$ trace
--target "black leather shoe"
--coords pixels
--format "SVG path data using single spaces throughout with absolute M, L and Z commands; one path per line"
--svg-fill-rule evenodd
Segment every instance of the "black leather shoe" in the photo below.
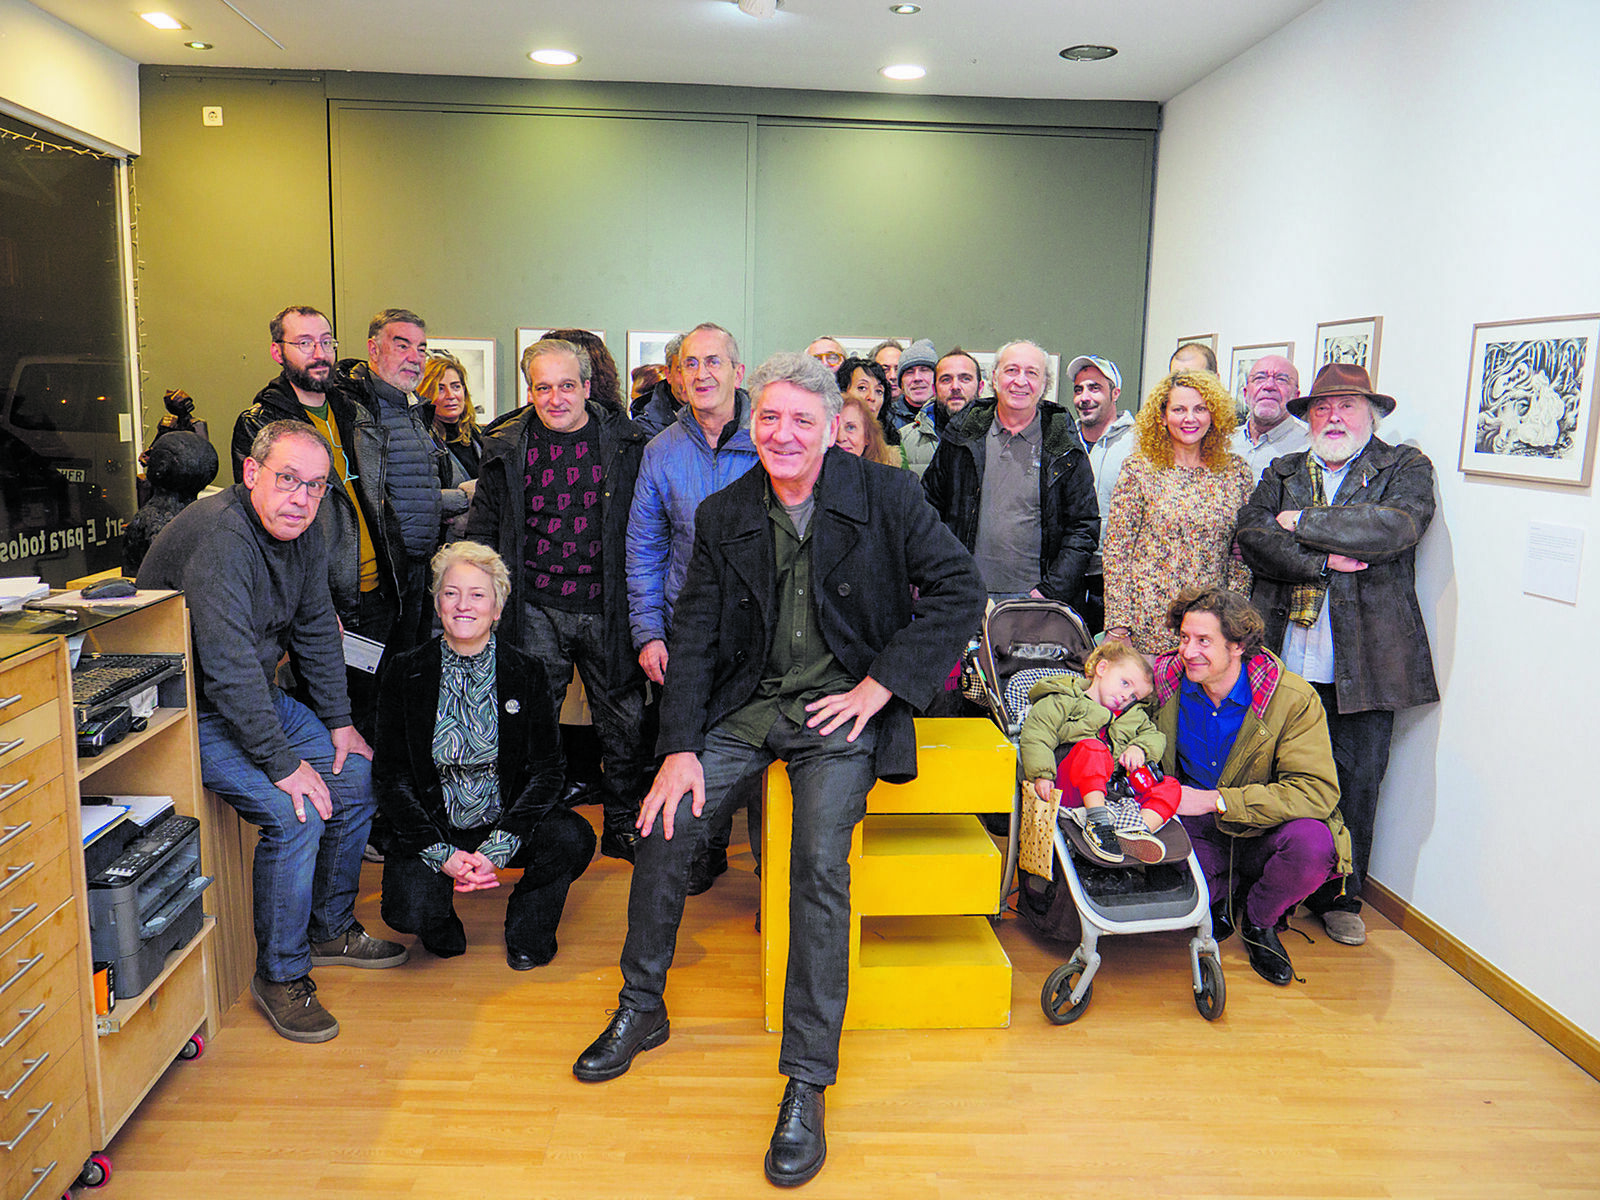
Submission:
M 507 964 L 513 971 L 527 971 L 549 963 L 555 956 L 557 948 L 553 941 L 547 952 L 531 953 L 507 946 Z
M 1289 957 L 1274 928 L 1253 925 L 1247 920 L 1240 926 L 1251 965 L 1256 972 L 1271 983 L 1281 986 L 1287 986 L 1293 979 L 1293 969 Z
M 789 1187 L 805 1184 L 820 1171 L 826 1160 L 823 1088 L 791 1077 L 779 1107 L 777 1123 L 764 1164 L 766 1177 L 773 1185 Z
M 557 804 L 567 808 L 571 808 L 595 802 L 594 787 L 589 781 L 568 782 Z
M 1227 903 L 1225 899 L 1213 902 L 1210 911 L 1214 940 L 1220 943 L 1231 937 L 1234 932 L 1234 927 L 1227 914 Z
M 451 958 L 464 954 L 467 947 L 467 942 L 463 926 L 458 915 L 452 912 L 448 920 L 436 928 L 423 930 L 419 935 L 422 946 L 437 958 Z
M 635 853 L 639 838 L 637 832 L 630 827 L 620 828 L 607 826 L 603 829 L 600 845 L 601 855 L 621 859 L 631 863 L 635 861 Z
M 573 1073 L 578 1079 L 588 1082 L 598 1082 L 613 1079 L 627 1072 L 635 1055 L 641 1051 L 655 1048 L 668 1041 L 670 1028 L 665 1005 L 647 1012 L 621 1006 L 615 1011 L 607 1028 L 583 1053 L 574 1064 Z
M 702 894 L 711 888 L 716 877 L 725 873 L 728 869 L 728 855 L 724 850 L 710 854 L 703 860 L 696 862 L 691 869 L 687 891 L 687 895 L 694 896 Z

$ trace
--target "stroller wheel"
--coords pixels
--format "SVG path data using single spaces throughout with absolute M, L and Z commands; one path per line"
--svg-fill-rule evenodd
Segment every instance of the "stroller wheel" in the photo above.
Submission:
M 1226 1001 L 1225 983 L 1219 960 L 1209 955 L 1199 957 L 1198 963 L 1201 977 L 1201 989 L 1194 994 L 1197 1011 L 1208 1021 L 1214 1021 L 1222 1015 Z
M 1046 980 L 1041 993 L 1041 1004 L 1044 1014 L 1051 1023 L 1061 1025 L 1072 1023 L 1080 1017 L 1092 998 L 1093 986 L 1090 982 L 1077 1004 L 1072 1003 L 1071 995 L 1076 982 L 1084 969 L 1082 964 L 1070 962 L 1055 969 Z

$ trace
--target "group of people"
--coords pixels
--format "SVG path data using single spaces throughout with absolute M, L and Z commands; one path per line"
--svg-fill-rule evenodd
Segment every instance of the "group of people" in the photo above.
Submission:
M 724 871 L 732 816 L 758 800 L 761 772 L 782 759 L 795 789 L 789 956 L 779 1070 L 788 1078 L 765 1167 L 772 1183 L 803 1184 L 824 1165 L 823 1090 L 835 1080 L 848 974 L 849 842 L 874 782 L 916 775 L 913 714 L 949 712 L 951 675 L 989 600 L 1033 595 L 1073 606 L 1106 635 L 1054 738 L 1102 747 L 1068 756 L 1071 777 L 1101 786 L 1112 766 L 1168 777 L 1144 829 L 1177 815 L 1191 831 L 1222 920 L 1237 916 L 1256 970 L 1279 984 L 1293 976 L 1275 929 L 1305 899 L 1338 941 L 1362 941 L 1358 894 L 1395 710 L 1437 698 L 1412 577 L 1414 550 L 1432 514 L 1432 468 L 1420 452 L 1372 436 L 1393 405 L 1357 368 L 1327 366 L 1304 397 L 1290 362 L 1263 358 L 1249 377 L 1243 455 L 1234 454 L 1235 409 L 1211 362 L 1177 362 L 1133 416 L 1119 410 L 1120 371 L 1096 354 L 1070 360 L 1071 405 L 1050 403 L 1051 359 L 1029 340 L 1001 346 L 988 384 L 971 353 L 889 343 L 858 359 L 827 337 L 747 371 L 732 333 L 706 322 L 673 340 L 665 369 L 628 404 L 605 346 L 580 330 L 557 331 L 521 355 L 526 404 L 479 429 L 460 363 L 427 354 L 425 322 L 407 309 L 384 309 L 369 324 L 366 359 L 342 359 L 325 315 L 294 305 L 269 322 L 276 376 L 235 423 L 235 487 L 195 502 L 155 538 L 139 586 L 183 588 L 193 619 L 203 781 L 262 830 L 254 867 L 257 970 L 250 991 L 279 1034 L 306 1043 L 332 1039 L 339 1026 L 316 999 L 313 966 L 398 967 L 411 951 L 365 932 L 353 916 L 360 861 L 375 811 L 385 815 L 382 919 L 442 958 L 467 948 L 453 895 L 498 886 L 500 869 L 522 869 L 506 906 L 506 961 L 520 971 L 550 961 L 567 892 L 599 849 L 633 864 L 618 1009 L 572 1070 L 589 1083 L 615 1078 L 670 1035 L 664 993 L 685 901 Z M 565 775 L 557 714 L 575 668 L 588 697 L 603 762 L 601 835 L 562 803 Z M 1056 755 L 1023 756 L 1029 779 L 1056 778 Z M 1256 468 L 1257 447 L 1282 452 Z

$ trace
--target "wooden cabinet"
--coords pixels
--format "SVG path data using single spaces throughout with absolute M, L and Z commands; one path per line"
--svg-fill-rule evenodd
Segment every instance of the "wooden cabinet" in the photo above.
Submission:
M 87 890 L 79 812 L 82 794 L 171 794 L 178 812 L 201 818 L 203 847 L 207 839 L 196 735 L 192 668 L 185 671 L 184 707 L 159 707 L 144 728 L 94 758 L 77 758 L 66 645 L 61 637 L 12 637 L 0 632 L 0 1114 L 0 1200 L 60 1196 L 77 1177 L 90 1151 L 104 1148 L 196 1032 L 215 1033 L 218 1009 L 211 967 L 213 919 L 206 917 L 196 938 L 169 955 L 159 975 L 137 996 L 121 996 L 108 1016 L 94 1014 Z M 174 594 L 121 616 L 83 616 L 86 653 L 189 653 L 188 619 L 182 597 Z

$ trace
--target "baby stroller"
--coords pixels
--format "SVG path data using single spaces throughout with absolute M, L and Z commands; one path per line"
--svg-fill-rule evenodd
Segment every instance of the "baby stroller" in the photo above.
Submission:
M 1050 974 L 1041 992 L 1041 1007 L 1051 1023 L 1066 1024 L 1078 1019 L 1088 1005 L 1101 958 L 1096 946 L 1102 934 L 1129 934 L 1194 928 L 1189 945 L 1195 1005 L 1206 1020 L 1218 1019 L 1225 1007 L 1225 985 L 1211 922 L 1209 891 L 1185 830 L 1177 820 L 1170 821 L 1157 833 L 1166 850 L 1159 862 L 1104 866 L 1096 860 L 1076 823 L 1040 819 L 1034 805 L 1049 812 L 1021 777 L 1019 765 L 1002 887 L 1009 893 L 1009 882 L 1016 871 L 1019 913 L 1047 935 L 1082 939 L 1069 960 Z M 1069 606 L 1048 600 L 1022 599 L 1001 602 L 988 611 L 972 666 L 996 722 L 1015 745 L 1033 685 L 1046 675 L 1080 671 L 1095 643 L 1078 615 Z M 1026 856 L 1019 852 L 1026 817 L 1034 834 Z M 1111 797 L 1126 783 L 1120 768 L 1107 791 Z M 1071 908 L 1063 902 L 1060 890 L 1064 883 Z

